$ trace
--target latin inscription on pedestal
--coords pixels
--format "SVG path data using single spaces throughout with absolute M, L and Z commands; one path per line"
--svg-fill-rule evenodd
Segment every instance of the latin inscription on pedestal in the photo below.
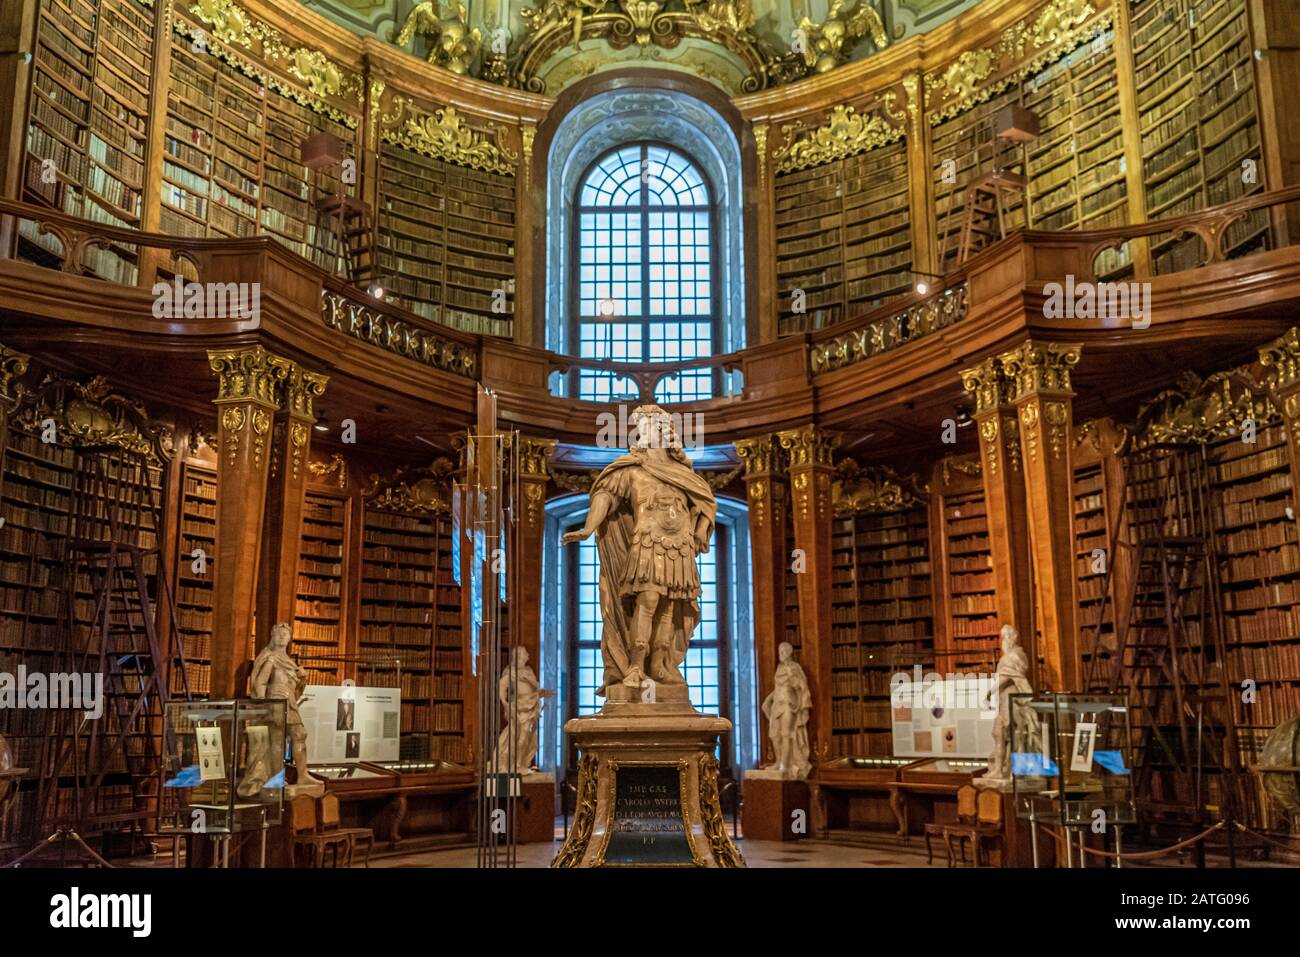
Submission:
M 680 769 L 675 766 L 638 766 L 620 765 L 615 772 L 615 796 L 613 820 L 604 856 L 605 865 L 691 865 L 695 863 L 686 829 L 681 800 Z

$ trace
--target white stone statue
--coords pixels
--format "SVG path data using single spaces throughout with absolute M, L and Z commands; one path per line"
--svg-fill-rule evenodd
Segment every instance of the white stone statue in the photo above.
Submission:
M 511 650 L 510 661 L 503 670 L 498 682 L 498 697 L 506 712 L 507 721 L 498 738 L 493 764 L 496 773 L 529 774 L 538 750 L 538 722 L 545 698 L 553 696 L 553 691 L 541 688 L 536 674 L 528 664 L 529 654 L 525 647 L 516 647 Z
M 987 773 L 975 779 L 976 786 L 1006 791 L 1011 788 L 1011 733 L 1012 721 L 1010 697 L 1015 694 L 1033 694 L 1033 689 L 1029 679 L 1029 659 L 1021 646 L 1019 632 L 1009 624 L 1001 628 L 1001 657 L 996 668 L 994 687 L 990 693 L 989 707 L 997 708 L 992 731 L 993 743 Z
M 799 663 L 793 660 L 793 646 L 788 642 L 781 642 L 778 651 L 779 663 L 775 673 L 775 686 L 761 706 L 769 724 L 769 735 L 773 744 L 776 760 L 770 768 L 779 772 L 783 778 L 791 780 L 804 780 L 811 771 L 810 754 L 807 728 L 812 702 L 805 674 Z
M 603 624 L 601 647 L 605 676 L 597 695 L 618 696 L 620 700 L 640 700 L 642 684 L 647 680 L 674 687 L 681 700 L 686 700 L 686 685 L 679 669 L 700 616 L 697 555 L 708 550 L 718 508 L 709 484 L 696 473 L 683 450 L 670 415 L 655 405 L 638 406 L 628 418 L 636 426 L 633 447 L 601 472 L 592 485 L 588 515 L 582 529 L 564 534 L 563 542 L 581 541 L 596 532 L 600 564 L 599 587 Z
M 290 656 L 289 651 L 292 639 L 292 625 L 282 622 L 272 626 L 270 641 L 256 657 L 250 678 L 250 696 L 259 699 L 280 699 L 286 702 L 286 733 L 291 743 L 292 756 L 299 786 L 319 782 L 308 772 L 307 749 L 307 732 L 298 709 L 307 684 L 307 673 Z

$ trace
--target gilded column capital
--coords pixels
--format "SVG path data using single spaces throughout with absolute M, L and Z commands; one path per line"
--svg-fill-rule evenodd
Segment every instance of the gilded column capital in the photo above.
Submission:
M 218 404 L 234 402 L 252 401 L 274 408 L 278 407 L 278 393 L 281 385 L 288 376 L 292 362 L 267 351 L 261 345 L 249 347 L 208 351 L 210 368 L 219 378 Z
M 1004 353 L 998 357 L 1004 373 L 1012 384 L 1014 401 L 1033 394 L 1048 393 L 1059 395 L 1073 395 L 1070 370 L 1079 362 L 1082 344 L 1042 343 L 1029 340 L 1016 348 Z
M 282 400 L 278 404 L 281 410 L 294 417 L 315 421 L 314 401 L 323 395 L 329 377 L 322 374 L 310 372 L 293 362 L 289 367 L 288 372 L 282 384 Z
M 19 388 L 15 385 L 15 381 L 25 374 L 28 368 L 30 357 L 0 344 L 0 403 L 12 410 L 17 404 L 20 397 Z
M 1012 400 L 1014 387 L 999 357 L 989 357 L 978 365 L 959 372 L 964 390 L 972 395 L 975 402 L 975 415 L 995 410 Z
M 830 468 L 833 464 L 833 449 L 837 443 L 838 437 L 820 428 L 813 423 L 796 429 L 779 431 L 777 435 L 781 446 L 787 453 L 790 470 L 818 467 Z
M 1270 386 L 1277 390 L 1286 390 L 1300 383 L 1300 330 L 1293 326 L 1280 338 L 1257 349 L 1261 365 L 1273 367 L 1276 371 L 1270 378 Z
M 743 464 L 745 479 L 774 474 L 781 472 L 782 460 L 780 443 L 774 435 L 768 434 L 737 440 L 733 444 Z
M 518 439 L 518 468 L 520 476 L 545 480 L 550 477 L 548 462 L 557 444 L 557 440 L 520 435 Z

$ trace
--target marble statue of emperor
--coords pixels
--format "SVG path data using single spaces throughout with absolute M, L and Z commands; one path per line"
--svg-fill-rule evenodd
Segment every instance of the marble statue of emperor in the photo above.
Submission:
M 593 483 L 585 526 L 562 536 L 564 542 L 580 541 L 596 533 L 600 565 L 599 588 L 603 625 L 601 644 L 604 672 L 602 696 L 618 685 L 637 690 L 647 677 L 663 685 L 686 685 L 679 669 L 700 616 L 697 555 L 708 550 L 718 507 L 708 483 L 693 471 L 668 413 L 653 404 L 636 408 L 627 421 L 635 426 L 627 453 L 606 467 Z

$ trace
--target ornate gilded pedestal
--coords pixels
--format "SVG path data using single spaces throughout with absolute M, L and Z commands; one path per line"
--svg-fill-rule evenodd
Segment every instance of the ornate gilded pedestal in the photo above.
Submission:
M 566 842 L 553 862 L 552 867 L 646 866 L 742 867 L 745 862 L 727 834 L 718 794 L 718 766 L 714 755 L 720 734 L 731 729 L 729 720 L 696 713 L 687 702 L 650 704 L 610 702 L 598 715 L 567 721 L 564 730 L 575 738 L 580 750 L 578 801 L 573 825 Z

